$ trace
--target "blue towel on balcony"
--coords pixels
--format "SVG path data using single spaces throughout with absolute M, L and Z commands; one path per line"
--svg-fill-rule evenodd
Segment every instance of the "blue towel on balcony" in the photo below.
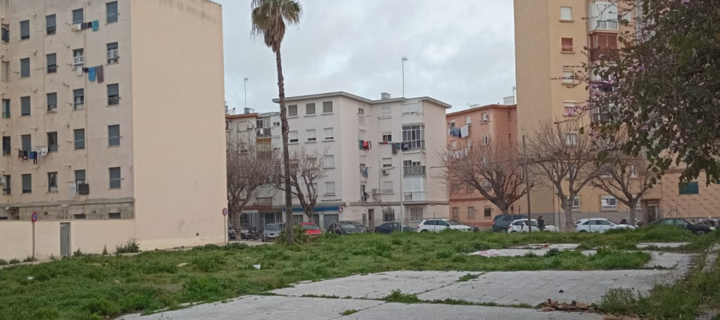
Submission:
M 95 32 L 99 30 L 99 21 L 97 20 L 93 21 L 92 22 L 92 30 Z
M 91 67 L 89 68 L 88 69 L 88 77 L 89 81 L 94 82 L 96 79 L 96 67 Z

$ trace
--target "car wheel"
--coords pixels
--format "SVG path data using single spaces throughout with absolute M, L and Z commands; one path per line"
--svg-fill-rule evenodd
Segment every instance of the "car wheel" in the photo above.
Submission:
M 501 228 L 500 227 L 499 232 L 507 232 L 507 228 Z
M 696 233 L 698 235 L 703 235 L 707 232 L 704 230 L 697 230 Z
M 578 232 L 582 233 L 586 233 L 588 231 L 584 230 L 581 230 Z
M 248 238 L 245 236 L 246 235 L 241 233 L 240 238 L 241 240 L 245 240 Z
M 430 231 L 427 230 L 422 230 L 421 233 L 428 232 Z

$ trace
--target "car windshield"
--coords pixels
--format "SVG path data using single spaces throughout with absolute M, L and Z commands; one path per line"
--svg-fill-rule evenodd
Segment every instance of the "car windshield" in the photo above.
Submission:
M 304 230 L 319 230 L 319 228 L 313 224 L 306 224 L 302 225 L 302 227 Z
M 354 224 L 350 223 L 339 223 L 339 226 L 343 229 L 357 229 L 357 228 Z
M 447 220 L 447 222 L 451 225 L 463 225 L 463 224 L 457 221 L 453 220 Z
M 269 224 L 266 226 L 266 230 L 280 230 L 280 225 L 278 224 Z

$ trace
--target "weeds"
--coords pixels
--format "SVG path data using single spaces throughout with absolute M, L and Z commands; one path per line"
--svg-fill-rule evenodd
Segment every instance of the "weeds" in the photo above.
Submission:
M 73 257 L 80 257 L 84 255 L 84 254 L 79 247 L 74 253 L 73 251 Z
M 346 316 L 351 315 L 358 312 L 358 310 L 352 309 L 348 309 L 350 310 L 346 310 L 340 314 L 343 316 Z
M 307 244 L 312 240 L 309 235 L 307 235 L 301 225 L 297 225 L 293 227 L 294 244 Z M 287 236 L 284 228 L 274 242 L 277 244 L 287 244 Z
M 9 262 L 10 265 L 17 264 L 18 264 L 21 262 L 17 259 L 11 259 Z
M 3 266 L 8 264 L 8 262 L 2 259 L 0 259 L 0 266 Z
M 129 241 L 124 244 L 116 246 L 116 254 L 136 253 L 140 253 L 140 248 L 138 243 L 137 243 L 136 239 L 130 239 Z
M 465 282 L 471 280 L 478 279 L 480 275 L 476 274 L 469 274 L 469 273 L 459 278 L 458 282 Z
M 412 294 L 405 294 L 398 290 L 394 290 L 388 295 L 381 299 L 385 301 L 389 302 L 409 304 L 414 304 L 422 302 L 416 295 Z
M 102 254 L 103 256 L 107 256 L 108 255 L 107 246 L 105 245 L 104 244 Z
M 32 262 L 37 260 L 33 257 L 28 257 L 24 259 L 23 262 L 27 263 L 28 262 Z

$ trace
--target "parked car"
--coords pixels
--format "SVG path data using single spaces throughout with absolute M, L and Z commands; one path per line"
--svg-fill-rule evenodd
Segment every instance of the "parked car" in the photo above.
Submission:
M 267 224 L 263 232 L 262 241 L 264 242 L 268 241 L 272 241 L 278 237 L 283 229 L 284 229 L 285 225 L 284 223 L 270 223 L 272 224 Z
M 359 232 L 363 233 L 367 232 L 367 227 L 361 223 L 354 221 L 347 221 L 347 223 L 353 224 L 359 231 Z M 340 221 L 341 223 L 344 221 Z
M 374 232 L 377 233 L 387 234 L 401 230 L 401 224 L 398 222 L 387 222 L 375 227 Z M 402 228 L 402 232 L 416 232 L 416 229 L 405 225 Z
M 237 235 L 232 225 L 230 224 L 228 224 L 228 236 L 230 240 L 235 240 L 237 237 Z
M 679 227 L 684 228 L 696 234 L 700 235 L 712 232 L 714 228 L 710 226 L 705 224 L 699 223 L 694 224 L 682 218 L 664 218 L 650 223 L 650 226 L 665 225 L 670 225 Z
M 492 232 L 508 232 L 508 226 L 514 221 L 520 219 L 527 219 L 527 216 L 521 215 L 520 214 L 516 215 L 506 215 L 496 215 L 493 220 L 492 225 Z
M 321 229 L 318 227 L 313 223 L 307 222 L 305 222 L 300 224 L 305 233 L 306 234 L 310 236 L 318 236 L 322 234 Z
M 474 231 L 474 228 L 463 224 L 459 222 L 454 220 L 444 219 L 426 219 L 419 224 L 417 228 L 417 232 L 439 232 L 447 230 Z
M 532 227 L 528 228 L 528 219 L 519 219 L 511 222 L 508 226 L 508 233 L 515 233 L 519 232 L 524 233 L 528 233 L 531 228 L 533 232 L 541 232 L 536 220 L 531 218 L 531 226 Z
M 241 240 L 245 240 L 248 239 L 248 235 L 250 231 L 249 230 L 247 227 L 241 226 L 240 229 L 239 235 Z
M 327 229 L 327 233 L 334 233 L 342 235 L 346 235 L 359 233 L 363 232 L 354 224 L 350 222 L 344 221 L 337 222 L 333 222 Z
M 602 218 L 593 218 L 589 219 L 583 219 L 579 220 L 576 224 L 576 232 L 592 232 L 603 233 L 609 230 L 614 229 L 635 229 L 635 227 L 630 225 L 623 225 L 617 224 L 613 222 L 608 219 Z

